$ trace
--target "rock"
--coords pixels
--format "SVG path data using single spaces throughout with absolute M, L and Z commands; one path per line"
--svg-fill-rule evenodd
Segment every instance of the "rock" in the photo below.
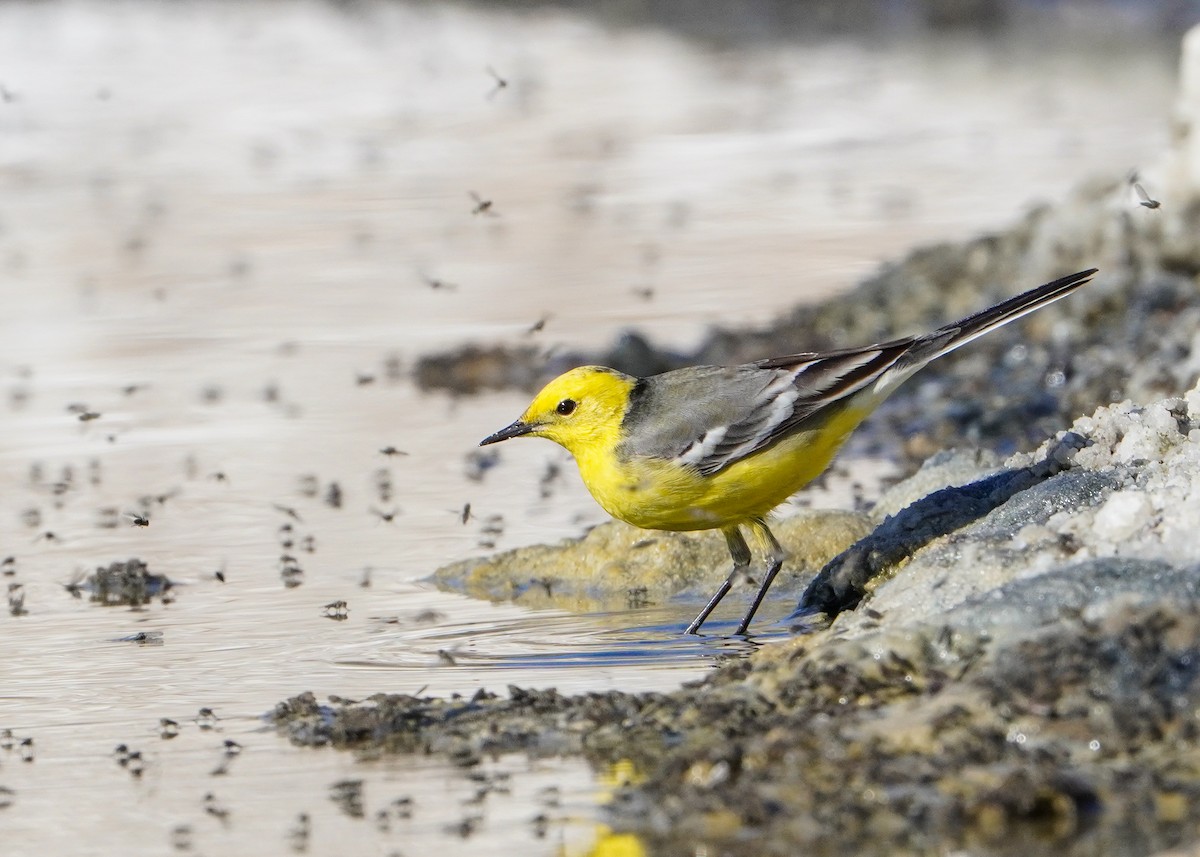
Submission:
M 731 563 L 725 541 L 718 532 L 682 533 L 643 530 L 615 521 L 596 526 L 581 538 L 564 540 L 558 544 L 523 547 L 489 557 L 458 562 L 437 570 L 430 579 L 439 587 L 494 601 L 508 600 L 534 607 L 552 606 L 576 610 L 602 610 L 657 603 L 683 594 L 703 602 L 729 574 Z M 790 555 L 771 592 L 796 592 L 815 571 L 871 529 L 866 514 L 852 512 L 800 510 L 793 516 L 772 524 L 772 529 Z

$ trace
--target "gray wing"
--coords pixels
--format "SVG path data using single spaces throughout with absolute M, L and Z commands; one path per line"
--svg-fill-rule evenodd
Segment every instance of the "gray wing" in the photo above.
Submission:
M 913 343 L 911 339 L 865 348 L 819 354 L 803 354 L 735 367 L 693 367 L 646 378 L 638 387 L 623 426 L 628 437 L 619 450 L 620 454 L 665 459 L 696 467 L 703 474 L 712 474 L 792 433 L 823 409 L 834 406 L 881 377 Z
M 642 379 L 637 385 L 623 424 L 627 438 L 618 449 L 619 454 L 665 459 L 694 466 L 703 474 L 711 474 L 788 436 L 863 391 L 881 399 L 931 360 L 1075 291 L 1090 280 L 1097 269 L 1089 269 L 1050 282 L 924 335 L 867 346 L 827 352 L 795 354 L 735 367 L 692 367 Z

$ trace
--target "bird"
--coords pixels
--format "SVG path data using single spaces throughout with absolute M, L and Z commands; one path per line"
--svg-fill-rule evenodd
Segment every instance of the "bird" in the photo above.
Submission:
M 1057 279 L 924 335 L 840 350 L 798 353 L 735 366 L 692 366 L 640 378 L 601 365 L 573 368 L 546 384 L 516 421 L 481 440 L 480 447 L 522 436 L 548 438 L 572 453 L 589 493 L 609 515 L 640 528 L 674 531 L 721 530 L 734 563 L 731 573 L 684 633 L 696 634 L 715 608 L 750 567 L 752 555 L 742 530 L 748 530 L 767 564 L 759 589 L 733 636 L 743 636 L 787 556 L 765 520 L 772 510 L 824 471 L 853 430 L 900 384 L 933 360 L 1001 326 L 1067 296 L 1092 279 L 1099 269 L 1094 268 Z

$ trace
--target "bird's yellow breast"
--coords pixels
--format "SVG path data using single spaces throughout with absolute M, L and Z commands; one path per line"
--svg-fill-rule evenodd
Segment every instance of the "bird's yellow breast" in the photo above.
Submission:
M 624 459 L 614 453 L 613 448 L 593 447 L 574 451 L 582 479 L 597 502 L 611 515 L 639 527 L 668 530 L 697 530 L 721 527 L 764 516 L 823 471 L 849 435 L 871 410 L 848 407 L 815 429 L 800 431 L 759 452 L 738 461 L 718 472 L 705 477 L 692 467 L 665 460 L 635 457 Z

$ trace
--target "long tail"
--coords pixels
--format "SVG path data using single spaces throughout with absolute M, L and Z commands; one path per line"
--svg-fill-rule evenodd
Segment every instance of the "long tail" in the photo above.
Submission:
M 785 369 L 793 372 L 792 385 L 799 393 L 786 417 L 768 427 L 767 438 L 777 437 L 802 424 L 826 407 L 858 397 L 864 406 L 864 415 L 907 379 L 931 361 L 1003 325 L 1064 297 L 1088 282 L 1099 269 L 1092 268 L 1045 284 L 927 334 L 857 348 L 797 354 L 760 361 L 753 365 L 765 369 Z
M 910 364 L 917 368 L 1006 324 L 1070 294 L 1091 280 L 1099 269 L 1094 268 L 1069 275 L 1035 288 L 925 335 L 916 337 L 912 345 L 892 370 L 902 373 Z

